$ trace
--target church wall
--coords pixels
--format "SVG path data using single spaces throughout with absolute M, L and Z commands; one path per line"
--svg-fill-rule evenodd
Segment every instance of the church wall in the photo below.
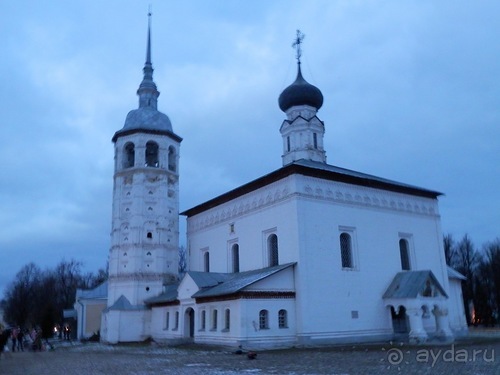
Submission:
M 151 310 L 125 310 L 120 312 L 119 327 L 119 342 L 136 342 L 146 340 L 150 334 Z
M 214 272 L 231 272 L 230 248 L 232 243 L 238 243 L 240 251 L 240 271 L 268 266 L 265 237 L 271 232 L 278 235 L 279 263 L 298 262 L 295 268 L 297 334 L 302 345 L 311 345 L 327 342 L 357 339 L 385 339 L 391 337 L 393 330 L 390 312 L 384 305 L 382 296 L 395 274 L 401 270 L 399 239 L 405 239 L 409 242 L 411 270 L 431 270 L 445 289 L 449 289 L 445 263 L 437 200 L 297 175 L 293 175 L 188 219 L 189 259 L 191 269 L 203 270 L 203 250 L 210 251 L 210 270 Z M 342 270 L 339 235 L 346 230 L 352 237 L 354 268 Z M 432 330 L 432 321 L 427 327 Z
M 197 305 L 198 315 L 205 308 L 207 320 L 205 330 L 195 329 L 195 342 L 200 343 L 237 346 L 241 344 L 244 349 L 290 347 L 296 342 L 295 329 L 295 301 L 291 299 L 238 299 L 240 300 L 206 303 Z M 260 310 L 266 310 L 268 314 L 268 328 L 261 329 L 259 323 Z M 278 320 L 278 314 L 280 310 L 287 310 L 287 326 L 279 329 Z M 224 328 L 224 313 L 225 309 L 230 309 L 231 322 L 229 331 Z M 217 309 L 219 322 L 216 329 L 213 328 L 211 319 L 214 309 Z
M 204 251 L 210 251 L 210 272 L 232 272 L 231 246 L 236 243 L 239 245 L 240 271 L 244 271 L 268 267 L 267 238 L 270 234 L 278 235 L 279 259 L 280 264 L 297 261 L 297 234 L 296 209 L 291 192 L 293 188 L 291 178 L 286 178 L 215 208 L 194 216 L 188 219 L 189 269 L 199 271 L 204 271 Z
M 450 302 L 449 306 L 450 312 L 449 314 L 450 324 L 451 327 L 456 333 L 464 335 L 466 334 L 468 329 L 465 314 L 463 299 L 462 284 L 462 280 L 454 278 L 450 280 L 450 289 L 449 287 Z
M 165 340 L 183 340 L 184 334 L 182 327 L 184 327 L 182 323 L 184 322 L 180 305 L 176 305 L 174 306 L 170 306 L 152 307 L 151 312 L 152 316 L 151 335 L 153 339 L 158 341 Z M 179 319 L 177 323 L 176 319 L 176 313 L 179 312 Z M 168 317 L 166 316 L 168 311 Z
M 188 273 L 182 281 L 178 289 L 180 304 L 171 306 L 153 306 L 152 311 L 152 339 L 159 341 L 166 340 L 170 342 L 190 340 L 189 310 L 194 309 L 194 336 L 193 340 L 197 343 L 204 343 L 234 346 L 243 345 L 247 348 L 265 347 L 269 348 L 291 346 L 295 341 L 295 303 L 293 298 L 266 298 L 225 300 L 202 303 L 197 303 L 190 297 L 198 288 Z M 252 285 L 244 290 L 253 291 L 263 290 L 286 291 L 294 291 L 294 277 L 293 268 L 290 267 Z M 259 325 L 259 315 L 261 310 L 268 310 L 269 328 L 261 329 Z M 286 310 L 286 323 L 285 327 L 279 327 L 279 310 Z M 226 310 L 229 310 L 229 328 L 226 324 Z M 214 313 L 217 309 L 217 324 L 214 326 Z M 202 319 L 203 311 L 205 315 L 205 322 L 203 327 Z M 166 324 L 167 314 L 170 321 Z
M 150 337 L 151 331 L 151 310 L 139 309 L 134 310 L 109 310 L 103 313 L 101 319 L 101 340 L 106 343 L 114 344 L 120 342 L 138 342 L 143 341 Z
M 362 197 L 374 197 L 381 193 L 373 189 L 344 186 L 334 183 L 330 187 L 325 181 L 303 177 L 304 193 L 299 200 L 298 216 L 300 221 L 301 235 L 299 264 L 297 268 L 297 283 L 298 329 L 300 334 L 315 336 L 317 331 L 334 336 L 343 332 L 352 336 L 369 332 L 375 335 L 382 335 L 392 331 L 389 311 L 383 305 L 382 296 L 395 274 L 401 270 L 399 247 L 400 238 L 407 238 L 410 243 L 411 269 L 431 269 L 443 286 L 447 286 L 445 266 L 443 262 L 437 203 L 429 199 L 407 196 L 397 193 L 383 192 L 384 199 L 395 204 L 386 207 L 370 204 Z M 354 268 L 342 269 L 339 237 L 342 232 L 350 233 L 352 240 Z M 337 201 L 317 194 L 318 187 L 324 191 L 341 191 L 344 196 L 350 195 L 354 201 Z M 407 210 L 405 202 L 424 207 L 418 212 Z M 308 187 L 311 194 L 307 194 Z

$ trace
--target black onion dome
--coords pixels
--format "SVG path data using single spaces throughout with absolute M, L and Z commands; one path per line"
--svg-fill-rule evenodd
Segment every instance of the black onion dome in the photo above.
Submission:
M 281 93 L 278 100 L 280 109 L 285 112 L 291 107 L 299 105 L 309 105 L 319 110 L 323 103 L 323 96 L 320 90 L 316 87 L 308 83 L 302 76 L 300 67 L 300 63 L 298 67 L 298 72 L 296 80 Z

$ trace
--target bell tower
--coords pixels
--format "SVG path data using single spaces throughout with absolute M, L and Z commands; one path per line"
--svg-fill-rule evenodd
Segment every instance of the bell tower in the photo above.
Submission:
M 123 128 L 117 131 L 112 138 L 114 145 L 114 162 L 111 245 L 109 257 L 108 306 L 103 317 L 105 341 L 111 342 L 144 340 L 149 334 L 147 324 L 149 313 L 144 304 L 144 300 L 161 294 L 164 284 L 177 280 L 178 268 L 179 225 L 179 149 L 182 138 L 174 133 L 169 117 L 157 110 L 157 100 L 160 94 L 153 80 L 153 69 L 151 61 L 151 13 L 149 13 L 148 26 L 146 60 L 143 70 L 143 79 L 137 91 L 140 106 L 128 113 Z M 128 327 L 125 333 L 120 331 L 123 326 Z M 137 324 L 142 325 L 141 329 L 133 329 Z

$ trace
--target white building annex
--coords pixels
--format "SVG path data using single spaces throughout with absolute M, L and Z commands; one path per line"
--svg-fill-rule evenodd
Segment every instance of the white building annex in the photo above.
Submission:
M 467 329 L 461 296 L 461 275 L 448 268 L 445 263 L 438 203 L 439 192 L 405 184 L 327 164 L 323 141 L 325 125 L 317 115 L 324 101 L 321 91 L 303 79 L 300 66 L 300 34 L 297 35 L 298 78 L 279 95 L 279 106 L 285 115 L 282 124 L 275 124 L 282 137 L 282 167 L 181 213 L 187 218 L 187 272 L 180 280 L 177 273 L 179 237 L 179 151 L 181 138 L 174 133 L 169 118 L 157 110 L 158 91 L 152 77 L 150 34 L 148 29 L 147 55 L 143 80 L 138 90 L 139 108 L 129 113 L 123 128 L 114 134 L 115 164 L 113 199 L 112 240 L 109 258 L 108 302 L 101 321 L 101 340 L 110 343 L 137 341 L 151 338 L 157 341 L 206 343 L 253 348 L 268 348 L 321 345 L 334 343 L 389 340 L 398 337 L 419 343 L 431 339 L 452 340 L 454 336 L 467 334 Z

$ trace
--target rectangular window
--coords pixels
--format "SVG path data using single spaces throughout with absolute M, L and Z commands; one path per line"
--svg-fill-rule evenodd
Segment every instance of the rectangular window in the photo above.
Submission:
M 317 149 L 318 148 L 317 137 L 317 133 L 313 133 L 313 137 L 314 149 Z

